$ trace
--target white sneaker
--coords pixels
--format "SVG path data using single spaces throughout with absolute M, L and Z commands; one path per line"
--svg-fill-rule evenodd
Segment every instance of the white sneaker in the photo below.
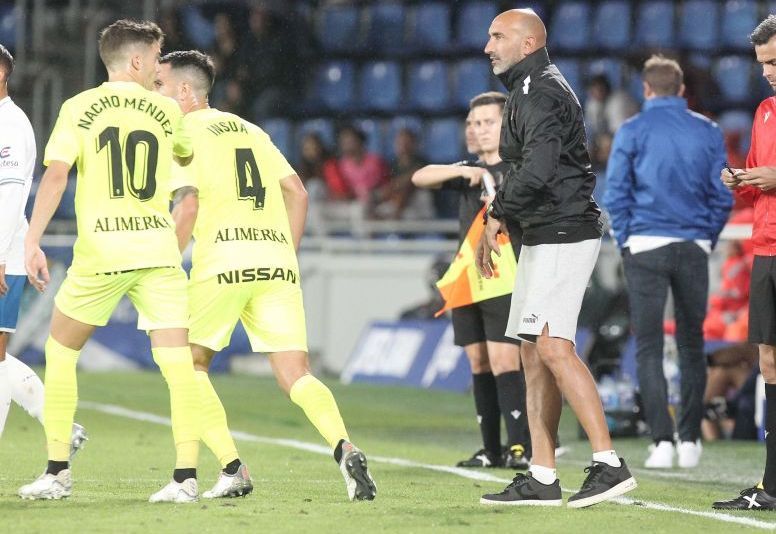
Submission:
M 196 478 L 189 478 L 180 483 L 173 480 L 157 492 L 150 496 L 149 502 L 154 503 L 162 502 L 185 503 L 190 503 L 198 501 L 198 487 Z
M 650 455 L 644 464 L 645 468 L 654 469 L 669 469 L 673 467 L 673 463 L 675 452 L 673 443 L 669 441 L 660 441 L 657 445 L 653 444 L 649 446 Z
M 56 475 L 45 473 L 29 484 L 22 486 L 18 491 L 18 495 L 23 499 L 37 500 L 42 499 L 52 499 L 56 500 L 70 496 L 72 491 L 72 486 L 71 471 L 65 468 Z
M 346 483 L 346 487 L 348 494 L 349 500 L 374 500 L 377 490 L 374 480 L 368 470 L 366 457 L 362 451 L 349 442 L 345 441 L 342 445 L 342 456 L 339 463 L 340 470 Z
M 72 461 L 76 453 L 85 446 L 85 442 L 89 440 L 88 435 L 84 427 L 76 423 L 73 423 L 71 434 L 70 461 Z
M 680 468 L 692 468 L 697 467 L 702 453 L 702 445 L 700 439 L 695 442 L 683 441 L 679 443 L 677 447 L 678 459 L 678 464 Z
M 210 499 L 216 498 L 245 496 L 252 492 L 253 488 L 252 482 L 247 467 L 242 463 L 236 473 L 231 476 L 223 471 L 220 472 L 218 480 L 212 489 L 203 493 L 203 498 Z

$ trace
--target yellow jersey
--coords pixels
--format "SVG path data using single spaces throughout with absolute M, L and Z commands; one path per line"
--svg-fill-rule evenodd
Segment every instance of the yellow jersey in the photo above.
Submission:
M 192 154 L 191 140 L 183 127 L 182 112 L 174 100 L 150 91 L 133 82 L 106 82 L 98 87 L 82 92 L 64 102 L 45 150 L 44 165 L 56 160 L 77 165 L 75 208 L 78 235 L 74 247 L 71 271 L 78 274 L 91 274 L 180 265 L 181 260 L 169 207 L 173 154 L 184 157 Z
M 217 276 L 222 283 L 234 283 L 281 279 L 298 284 L 298 265 L 287 213 L 279 180 L 296 173 L 263 129 L 232 114 L 209 108 L 188 113 L 184 118 L 185 127 L 191 136 L 196 156 L 191 164 L 185 167 L 175 166 L 174 189 L 188 185 L 198 189 L 199 210 L 193 233 L 195 241 L 193 250 L 191 279 L 195 281 Z

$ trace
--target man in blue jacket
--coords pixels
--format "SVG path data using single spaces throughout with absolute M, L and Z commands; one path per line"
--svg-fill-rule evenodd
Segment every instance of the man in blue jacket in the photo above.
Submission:
M 725 150 L 722 131 L 715 123 L 688 109 L 684 97 L 683 73 L 677 61 L 654 55 L 645 64 L 643 71 L 645 104 L 642 112 L 625 123 L 615 135 L 607 169 L 606 192 L 603 199 L 610 216 L 613 233 L 622 252 L 630 304 L 631 320 L 637 343 L 638 378 L 647 421 L 654 441 L 645 464 L 646 468 L 671 468 L 678 452 L 678 467 L 691 468 L 698 464 L 701 454 L 700 431 L 706 375 L 702 326 L 706 312 L 708 288 L 708 256 L 726 222 L 733 203 L 732 196 L 718 178 L 725 165 Z M 681 403 L 676 424 L 680 442 L 674 447 L 674 424 L 668 411 L 667 386 L 663 371 L 663 320 L 669 286 L 674 297 L 677 341 L 681 374 Z

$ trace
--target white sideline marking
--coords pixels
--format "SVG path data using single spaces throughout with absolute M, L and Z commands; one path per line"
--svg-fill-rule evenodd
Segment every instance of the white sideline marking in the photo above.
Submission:
M 629 505 L 652 510 L 685 514 L 723 522 L 736 524 L 768 530 L 776 530 L 776 523 L 767 522 L 745 517 L 736 516 L 723 513 L 698 511 L 667 505 L 660 503 L 633 499 L 625 497 L 619 497 L 611 501 L 623 505 Z M 478 481 L 507 483 L 511 480 L 476 471 L 447 466 L 421 463 L 405 459 L 370 455 L 369 460 L 375 462 L 447 473 Z M 78 406 L 84 408 L 140 421 L 149 422 L 165 426 L 171 426 L 171 419 L 150 413 L 133 410 L 121 406 L 87 401 L 79 401 Z M 260 436 L 240 431 L 232 431 L 232 436 L 239 440 L 274 445 L 280 445 L 324 455 L 331 456 L 329 447 L 293 439 L 273 438 Z M 575 490 L 563 488 L 564 493 L 575 493 Z

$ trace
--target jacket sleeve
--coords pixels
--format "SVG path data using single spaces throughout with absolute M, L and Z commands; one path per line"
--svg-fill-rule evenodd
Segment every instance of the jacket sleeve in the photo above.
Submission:
M 518 127 L 523 131 L 524 141 L 522 152 L 522 165 L 518 168 L 512 167 L 505 180 L 504 187 L 497 195 L 493 203 L 495 215 L 500 218 L 508 213 L 512 218 L 519 219 L 522 212 L 534 201 L 539 191 L 552 189 L 558 182 L 558 170 L 564 125 L 561 116 L 560 103 L 544 95 L 537 95 L 532 101 L 525 103 Z
M 727 221 L 733 205 L 733 198 L 731 192 L 725 187 L 720 178 L 720 172 L 725 165 L 726 157 L 726 149 L 722 132 L 719 127 L 715 126 L 712 131 L 714 139 L 714 156 L 710 171 L 710 189 L 708 195 L 709 208 L 711 213 L 712 235 L 710 236 L 712 248 L 716 246 L 717 241 Z
M 629 123 L 622 126 L 615 134 L 607 165 L 606 178 L 606 189 L 603 199 L 603 203 L 608 213 L 613 234 L 618 246 L 622 249 L 630 234 L 631 211 L 635 203 L 634 191 L 635 179 L 634 163 L 636 155 L 635 137 L 633 131 L 633 123 Z

